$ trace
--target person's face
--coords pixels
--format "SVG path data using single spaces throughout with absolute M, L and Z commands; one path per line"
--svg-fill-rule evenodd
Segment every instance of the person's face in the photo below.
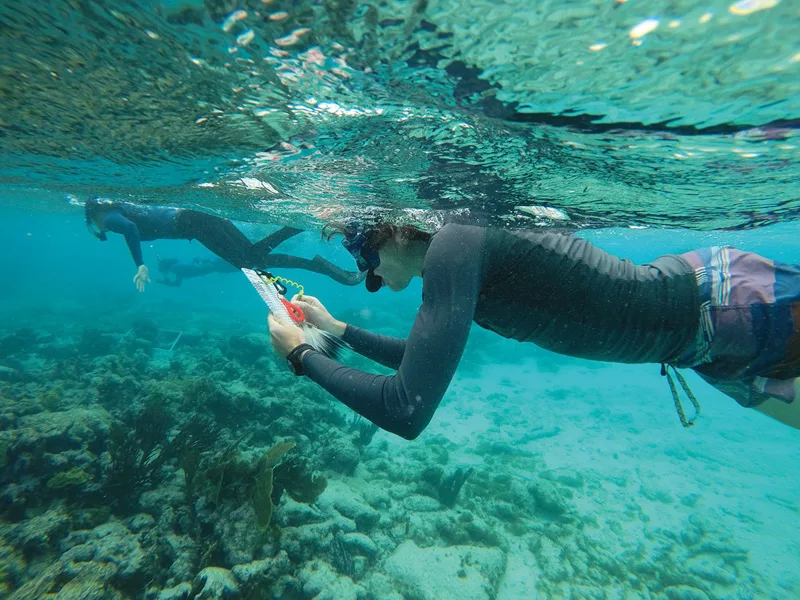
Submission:
M 375 274 L 382 278 L 384 286 L 388 287 L 393 291 L 400 291 L 406 288 L 409 284 L 413 276 L 412 270 L 408 267 L 408 261 L 401 246 L 393 240 L 389 240 L 378 253 L 380 260 L 380 264 L 374 270 Z

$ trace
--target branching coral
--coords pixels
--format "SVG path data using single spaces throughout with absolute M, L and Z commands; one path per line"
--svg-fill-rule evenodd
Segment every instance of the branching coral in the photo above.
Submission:
M 337 571 L 343 575 L 350 577 L 354 577 L 355 571 L 353 559 L 348 550 L 344 542 L 344 537 L 342 531 L 337 531 L 333 538 L 331 545 L 331 563 Z
M 202 455 L 213 448 L 219 435 L 219 429 L 211 420 L 196 414 L 183 424 L 178 433 L 169 445 L 168 453 L 172 457 L 177 458 L 179 465 L 184 472 L 185 492 L 187 503 L 191 504 L 195 492 L 197 480 L 200 468 Z
M 472 468 L 465 469 L 457 468 L 454 472 L 443 478 L 438 488 L 438 493 L 440 501 L 446 506 L 451 508 L 455 506 L 457 497 L 464 484 L 473 471 Z
M 239 446 L 250 436 L 246 434 L 239 437 L 226 448 L 218 457 L 214 459 L 213 464 L 206 472 L 207 479 L 212 482 L 212 492 L 210 500 L 215 506 L 219 505 L 223 484 L 226 474 L 236 461 L 238 457 L 237 451 Z
M 365 447 L 370 444 L 375 434 L 380 429 L 377 425 L 365 419 L 356 413 L 353 413 L 354 415 L 349 422 L 350 430 L 357 432 L 356 444 L 362 447 Z
M 127 419 L 127 424 L 113 426 L 110 431 L 108 450 L 112 462 L 106 471 L 103 489 L 106 496 L 117 506 L 126 509 L 134 505 L 142 491 L 161 481 L 162 477 L 161 470 L 170 454 L 165 451 L 171 418 L 161 405 L 150 404 L 140 413 L 134 417 Z

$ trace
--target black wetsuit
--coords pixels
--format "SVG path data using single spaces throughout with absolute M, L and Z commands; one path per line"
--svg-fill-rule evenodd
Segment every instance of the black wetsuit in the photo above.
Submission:
M 123 234 L 135 263 L 140 267 L 143 263 L 140 241 L 150 241 L 160 239 L 196 239 L 210 250 L 237 268 L 257 266 L 258 255 L 268 252 L 273 247 L 261 248 L 254 244 L 229 220 L 194 210 L 155 206 L 145 206 L 128 203 L 118 202 L 103 213 L 100 224 L 101 229 Z M 289 235 L 295 235 L 301 232 L 296 229 L 289 229 Z
M 180 261 L 174 258 L 159 258 L 158 265 L 158 269 L 164 276 L 156 282 L 175 287 L 180 287 L 184 279 L 190 279 L 216 273 L 236 273 L 240 270 L 221 258 L 216 257 L 214 258 L 196 258 L 190 261 Z
M 272 253 L 275 247 L 303 230 L 285 226 L 259 242 L 253 243 L 229 220 L 194 210 L 155 206 L 146 206 L 123 202 L 115 202 L 102 215 L 99 223 L 101 230 L 110 231 L 124 235 L 132 257 L 137 267 L 144 264 L 140 242 L 161 239 L 176 239 L 197 240 L 215 254 L 238 269 L 243 267 L 264 269 L 283 268 L 297 268 L 323 274 L 344 285 L 355 285 L 364 279 L 362 274 L 343 270 L 318 255 L 312 259 Z M 173 284 L 180 285 L 180 279 Z
M 342 402 L 382 428 L 413 440 L 428 424 L 447 389 L 463 353 L 472 321 L 507 338 L 533 343 L 553 351 L 579 357 L 628 363 L 669 362 L 695 340 L 700 312 L 700 298 L 692 267 L 680 257 L 668 255 L 640 267 L 611 255 L 578 237 L 536 232 L 518 232 L 448 224 L 434 235 L 425 256 L 423 274 L 423 302 L 407 340 L 382 336 L 348 325 L 343 337 L 356 352 L 398 371 L 392 376 L 374 375 L 346 367 L 317 352 L 306 353 L 302 359 L 306 374 Z

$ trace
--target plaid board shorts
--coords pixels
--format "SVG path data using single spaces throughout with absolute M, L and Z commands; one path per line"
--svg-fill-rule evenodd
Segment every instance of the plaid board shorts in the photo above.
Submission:
M 705 380 L 746 407 L 754 407 L 771 397 L 789 403 L 795 401 L 794 378 L 800 376 L 800 266 L 773 261 L 754 253 L 743 252 L 731 247 L 709 247 L 679 255 L 693 267 L 700 293 L 701 305 L 700 325 L 694 344 L 670 364 L 679 368 L 692 368 Z

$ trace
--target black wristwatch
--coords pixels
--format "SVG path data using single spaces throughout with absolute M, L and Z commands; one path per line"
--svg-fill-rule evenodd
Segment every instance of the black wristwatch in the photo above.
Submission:
M 303 365 L 300 359 L 302 354 L 307 350 L 314 350 L 313 346 L 305 343 L 297 346 L 287 354 L 286 359 L 290 369 L 296 376 L 300 376 L 304 375 Z

